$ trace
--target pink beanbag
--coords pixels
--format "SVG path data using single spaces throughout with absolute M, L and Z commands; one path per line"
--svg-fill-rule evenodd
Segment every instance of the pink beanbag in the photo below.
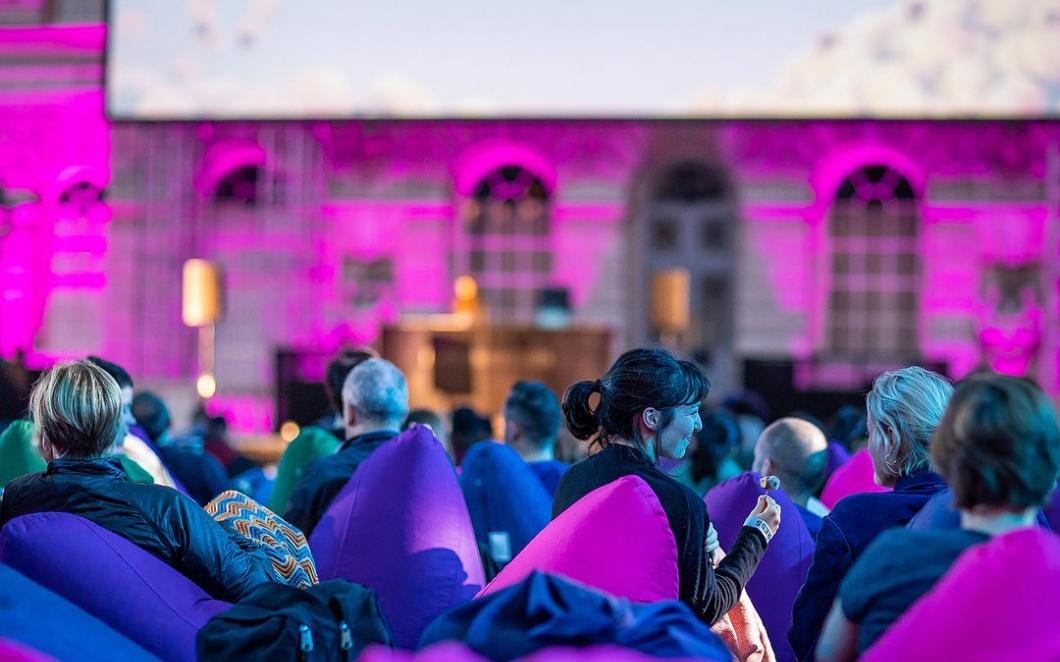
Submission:
M 586 648 L 555 647 L 542 650 L 521 658 L 516 662 L 652 662 L 663 659 L 637 651 L 623 648 L 612 645 L 600 645 Z M 701 661 L 705 658 L 664 658 L 669 662 L 691 662 L 696 659 Z
M 448 641 L 436 644 L 417 652 L 404 651 L 392 649 L 381 646 L 372 646 L 363 653 L 357 662 L 488 662 L 487 658 L 481 657 L 465 645 L 454 641 Z
M 0 660 L 7 662 L 50 662 L 54 660 L 52 657 L 11 640 L 0 638 Z
M 856 493 L 877 492 L 887 492 L 891 489 L 878 486 L 874 481 L 874 470 L 871 457 L 867 449 L 861 449 L 851 457 L 850 461 L 836 469 L 827 482 L 822 492 L 821 502 L 831 510 L 841 499 Z
M 593 491 L 576 502 L 545 527 L 497 576 L 479 595 L 486 595 L 521 582 L 535 570 L 560 575 L 604 592 L 636 602 L 647 602 L 679 598 L 679 584 L 676 543 L 665 513 L 656 495 L 644 480 L 636 476 L 626 476 Z
M 1055 599 L 1060 593 L 1060 537 L 1037 528 L 1014 531 L 965 551 L 933 589 L 910 608 L 866 653 L 862 660 L 869 662 L 896 660 L 959 660 L 963 662 L 1009 660 L 1060 660 L 1060 603 Z
M 424 628 L 441 613 L 472 598 L 485 584 L 482 565 L 468 512 L 455 473 L 441 444 L 427 427 L 416 426 L 380 446 L 364 461 L 332 503 L 309 539 L 321 582 L 339 577 L 365 585 L 376 593 L 398 648 L 415 648 Z

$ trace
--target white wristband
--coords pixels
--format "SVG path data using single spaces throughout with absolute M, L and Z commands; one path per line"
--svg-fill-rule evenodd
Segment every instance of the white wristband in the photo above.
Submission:
M 745 521 L 744 526 L 748 526 L 753 528 L 760 532 L 765 538 L 767 543 L 770 541 L 774 534 L 772 530 L 766 522 L 757 516 L 750 516 Z

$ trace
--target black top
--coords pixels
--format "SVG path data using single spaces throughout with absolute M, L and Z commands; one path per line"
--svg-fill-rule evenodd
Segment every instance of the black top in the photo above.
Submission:
M 240 548 L 218 523 L 188 497 L 171 488 L 129 482 L 118 457 L 93 459 L 56 459 L 49 463 L 46 472 L 25 475 L 11 482 L 0 501 L 0 527 L 18 516 L 42 512 L 63 512 L 80 516 L 128 540 L 169 564 L 218 599 L 237 601 L 256 587 L 271 580 L 265 569 L 267 558 L 259 559 Z
M 334 455 L 318 459 L 307 467 L 292 493 L 284 519 L 300 529 L 308 539 L 331 503 L 350 479 L 360 464 L 365 460 L 381 445 L 399 434 L 393 430 L 378 430 L 353 437 L 344 443 Z
M 591 491 L 625 476 L 635 475 L 643 479 L 657 496 L 667 516 L 678 550 L 680 597 L 706 623 L 713 624 L 736 604 L 740 594 L 764 554 L 767 543 L 763 534 L 750 527 L 743 527 L 728 554 L 716 569 L 711 566 L 704 547 L 709 521 L 705 503 L 697 494 L 660 470 L 639 450 L 620 444 L 610 444 L 594 455 L 571 466 L 560 481 L 553 503 L 553 519 Z
M 848 570 L 869 544 L 883 531 L 896 526 L 905 526 L 927 501 L 945 486 L 941 476 L 929 470 L 900 478 L 890 492 L 854 494 L 840 500 L 829 514 L 824 517 L 816 539 L 814 555 L 805 583 L 797 595 L 793 611 L 792 625 L 787 634 L 798 660 L 812 660 L 818 637 L 839 590 L 840 583 Z
M 873 541 L 847 574 L 841 585 L 839 595 L 844 613 L 849 620 L 858 624 L 858 651 L 863 653 L 902 614 L 935 585 L 962 552 L 973 545 L 987 541 L 990 537 L 984 533 L 959 529 L 931 531 L 919 531 L 897 528 L 886 531 Z

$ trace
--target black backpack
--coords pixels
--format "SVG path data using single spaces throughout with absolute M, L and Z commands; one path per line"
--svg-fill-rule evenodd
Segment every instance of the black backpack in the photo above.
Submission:
M 346 662 L 356 660 L 363 648 L 371 644 L 392 645 L 391 634 L 377 603 L 375 593 L 363 586 L 339 579 L 316 585 L 304 590 L 281 584 L 266 584 L 258 587 L 232 607 L 212 618 L 199 632 L 196 639 L 196 653 L 199 660 L 290 660 Z

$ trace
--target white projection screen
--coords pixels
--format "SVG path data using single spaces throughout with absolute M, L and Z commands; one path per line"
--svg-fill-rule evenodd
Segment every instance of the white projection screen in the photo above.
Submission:
M 402 0 L 110 0 L 108 17 L 107 114 L 117 120 L 356 118 L 851 118 L 1056 118 L 1060 111 L 1060 0 L 751 0 L 533 0 L 529 2 Z

